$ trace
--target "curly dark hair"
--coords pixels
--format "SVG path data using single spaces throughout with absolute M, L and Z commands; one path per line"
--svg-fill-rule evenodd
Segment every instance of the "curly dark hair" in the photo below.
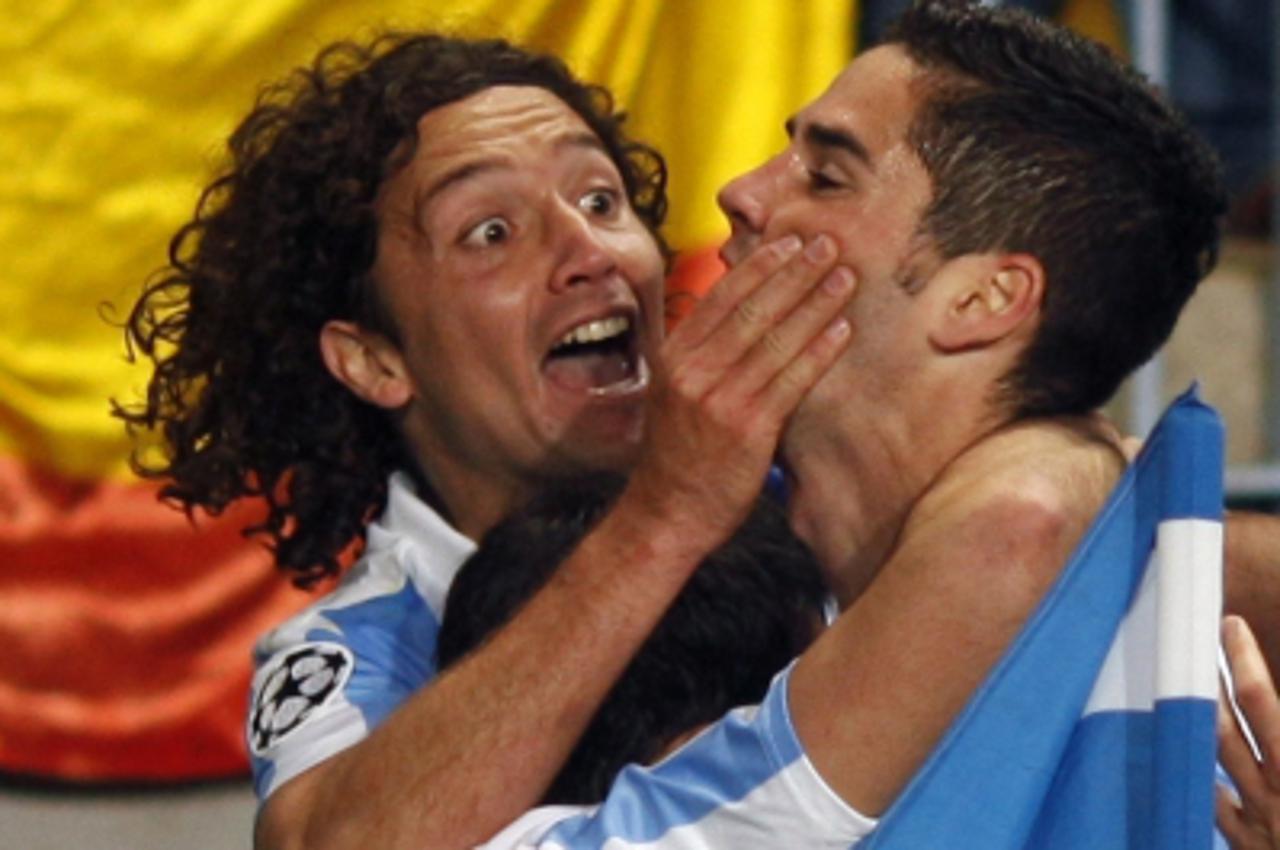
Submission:
M 166 447 L 163 462 L 134 451 L 133 466 L 142 477 L 166 481 L 160 496 L 191 513 L 198 508 L 214 516 L 241 497 L 261 497 L 268 507 L 266 519 L 243 533 L 264 537 L 278 564 L 302 587 L 338 572 L 344 551 L 362 544 L 366 524 L 385 504 L 388 474 L 397 467 L 417 471 L 397 429 L 394 414 L 360 401 L 328 373 L 317 343 L 323 325 L 334 318 L 356 321 L 396 337 L 368 279 L 378 244 L 374 202 L 380 186 L 412 158 L 419 118 L 429 111 L 497 85 L 537 86 L 550 91 L 577 113 L 598 137 L 621 173 L 631 204 L 664 251 L 658 231 L 666 211 L 666 168 L 658 152 L 623 135 L 623 119 L 607 90 L 578 81 L 559 59 L 526 51 L 504 41 L 392 32 L 362 44 L 346 40 L 323 49 L 313 62 L 261 91 L 254 108 L 229 138 L 229 163 L 199 197 L 193 218 L 171 239 L 167 266 L 149 280 L 124 324 L 129 359 L 142 355 L 155 363 L 144 404 L 111 404 L 130 432 L 159 429 Z

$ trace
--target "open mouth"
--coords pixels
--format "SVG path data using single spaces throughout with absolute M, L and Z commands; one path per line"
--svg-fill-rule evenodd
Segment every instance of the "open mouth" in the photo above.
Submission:
M 649 375 L 647 364 L 639 348 L 638 334 L 633 319 L 623 314 L 583 322 L 566 332 L 543 360 L 543 373 L 548 379 L 562 388 L 598 396 L 610 396 L 626 394 L 647 387 Z

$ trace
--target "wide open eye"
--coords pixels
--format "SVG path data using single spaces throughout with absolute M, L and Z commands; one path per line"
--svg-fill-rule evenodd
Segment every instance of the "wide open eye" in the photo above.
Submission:
M 620 203 L 618 193 L 611 189 L 593 189 L 582 195 L 578 203 L 581 210 L 593 215 L 603 217 L 611 216 L 618 208 Z
M 511 235 L 511 226 L 502 216 L 493 216 L 483 220 L 468 230 L 463 236 L 462 243 L 471 247 L 488 247 L 503 242 Z

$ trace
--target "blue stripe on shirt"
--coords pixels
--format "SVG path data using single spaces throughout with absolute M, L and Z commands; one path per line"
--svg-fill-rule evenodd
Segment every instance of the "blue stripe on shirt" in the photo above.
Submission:
M 601 849 L 612 838 L 635 844 L 657 840 L 674 828 L 694 823 L 729 803 L 737 802 L 772 778 L 803 754 L 791 724 L 786 700 L 789 669 L 776 677 L 760 709 L 736 709 L 663 761 L 651 767 L 629 766 L 619 776 L 599 810 L 563 821 L 544 838 L 571 850 Z

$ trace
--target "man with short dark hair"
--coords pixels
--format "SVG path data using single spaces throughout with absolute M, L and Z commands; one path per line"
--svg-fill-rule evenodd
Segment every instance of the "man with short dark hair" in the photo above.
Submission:
M 754 721 L 726 720 L 725 737 L 777 740 L 779 724 L 794 735 L 780 763 L 759 770 L 746 793 L 712 766 L 721 762 L 755 772 L 757 761 L 691 745 L 648 774 L 625 775 L 600 810 L 570 815 L 535 811 L 486 846 L 575 847 L 607 837 L 619 846 L 765 846 L 759 837 L 784 822 L 776 787 L 807 761 L 830 790 L 821 807 L 851 806 L 852 818 L 811 819 L 796 846 L 845 846 L 859 839 L 906 785 L 1055 579 L 1126 467 L 1118 436 L 1093 410 L 1168 337 L 1179 312 L 1215 259 L 1223 200 L 1212 155 L 1146 82 L 1095 44 L 1014 10 L 926 0 L 906 12 L 883 45 L 862 55 L 787 124 L 791 142 L 781 154 L 724 189 L 720 200 L 734 228 L 723 254 L 733 264 L 780 234 L 831 233 L 860 287 L 845 313 L 855 330 L 852 344 L 796 410 L 780 444 L 793 525 L 815 552 L 845 611 L 771 688 Z M 708 812 L 690 802 L 705 796 L 726 801 Z
M 853 345 L 801 405 L 784 435 L 780 454 L 792 483 L 792 523 L 817 554 L 847 611 L 794 668 L 790 688 L 795 727 L 821 773 L 844 798 L 863 812 L 880 813 L 905 784 L 1018 630 L 1077 544 L 1125 467 L 1114 433 L 1092 416 L 1094 408 L 1168 337 L 1179 311 L 1215 258 L 1223 199 L 1211 153 L 1145 81 L 1098 45 L 1017 10 L 925 0 L 904 14 L 883 45 L 862 55 L 788 125 L 792 140 L 784 153 L 727 187 L 721 197 L 735 231 L 725 252 L 732 262 L 775 233 L 828 229 L 842 243 L 841 259 L 859 274 L 860 292 L 846 313 L 855 329 Z

